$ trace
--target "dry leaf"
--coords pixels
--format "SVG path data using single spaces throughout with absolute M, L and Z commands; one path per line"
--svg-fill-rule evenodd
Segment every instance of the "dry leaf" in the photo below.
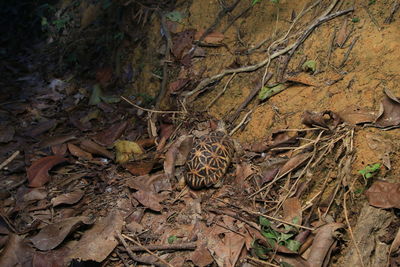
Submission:
M 281 176 L 286 174 L 298 168 L 304 164 L 305 164 L 307 160 L 311 157 L 312 154 L 310 153 L 300 153 L 302 154 L 298 154 L 288 160 L 282 167 L 279 172 L 278 176 Z
M 204 267 L 211 264 L 213 261 L 213 259 L 208 249 L 207 248 L 206 243 L 201 244 L 203 245 L 198 246 L 194 252 L 193 253 L 190 259 L 195 265 L 200 267 Z
M 136 199 L 142 204 L 142 205 L 151 209 L 152 210 L 160 212 L 161 211 L 163 207 L 160 203 L 160 202 L 164 200 L 164 197 L 160 197 L 159 195 L 154 193 L 150 191 L 145 191 L 142 190 L 135 192 L 131 195 Z
M 283 211 L 284 217 L 283 217 L 285 221 L 295 223 L 299 225 L 303 224 L 302 223 L 302 209 L 301 204 L 298 198 L 294 197 L 294 198 L 287 198 L 283 204 Z
M 372 185 L 365 193 L 368 199 L 370 205 L 377 207 L 386 209 L 389 208 L 400 208 L 400 183 L 392 183 L 381 181 L 375 181 Z
M 206 43 L 213 44 L 220 44 L 224 39 L 224 34 L 219 32 L 213 32 L 209 34 L 202 40 L 202 41 Z M 195 40 L 197 40 L 198 41 L 204 33 L 204 31 L 198 31 L 195 36 Z
M 81 158 L 87 160 L 92 160 L 93 158 L 93 157 L 90 153 L 83 150 L 77 146 L 73 144 L 69 143 L 67 145 L 69 150 L 71 154 L 79 158 Z
M 165 157 L 164 166 L 164 170 L 166 174 L 169 178 L 173 177 L 175 174 L 175 166 L 182 166 L 186 161 L 188 155 L 193 145 L 193 137 L 185 135 L 184 136 L 180 136 L 171 146 L 167 152 Z
M 0 256 L 0 266 L 8 267 L 9 266 L 30 266 L 34 252 L 34 249 L 29 246 L 24 239 L 24 236 L 20 236 L 11 233 L 8 240 L 7 244 L 2 250 Z
M 142 154 L 144 153 L 144 149 L 142 148 L 135 142 L 123 140 L 118 140 L 115 142 L 116 156 L 116 161 L 121 164 L 128 162 L 130 160 L 135 159 L 135 154 Z
M 85 150 L 93 154 L 100 155 L 110 159 L 114 159 L 114 157 L 113 153 L 109 151 L 105 148 L 101 146 L 90 140 L 86 139 L 81 142 L 81 147 Z
M 381 103 L 381 107 L 379 113 L 379 114 L 374 124 L 376 126 L 382 128 L 391 127 L 395 127 L 400 126 L 400 101 L 392 94 L 390 90 L 386 89 L 384 90 L 385 94 L 384 98 Z
M 119 211 L 111 211 L 107 217 L 99 219 L 92 228 L 86 231 L 85 232 L 79 241 L 76 246 L 72 247 L 69 255 L 68 256 L 69 259 L 75 259 L 79 260 L 86 261 L 90 260 L 98 262 L 103 262 L 107 257 L 115 248 L 119 243 L 115 236 L 116 234 L 121 232 L 124 221 L 122 216 Z
M 69 205 L 77 203 L 79 201 L 80 201 L 84 194 L 84 191 L 80 190 L 78 190 L 73 192 L 60 195 L 51 199 L 51 203 L 53 206 L 53 207 L 57 206 L 61 204 L 69 204 Z
M 49 250 L 53 249 L 63 242 L 66 237 L 72 232 L 80 226 L 84 224 L 91 224 L 94 222 L 87 217 L 83 216 L 78 216 L 80 217 L 75 217 L 64 219 L 62 221 L 48 225 L 41 229 L 39 233 L 30 239 L 35 247 L 41 250 Z
M 337 34 L 335 44 L 340 47 L 343 47 L 344 44 L 347 39 L 348 33 L 348 20 L 349 19 L 345 18 L 341 27 Z
M 109 128 L 98 134 L 94 137 L 94 140 L 101 145 L 106 146 L 111 146 L 115 141 L 116 140 L 121 137 L 121 136 L 125 130 L 128 124 L 127 120 L 122 122 L 118 123 L 117 123 L 109 127 Z
M 361 109 L 357 108 L 349 107 L 338 113 L 341 118 L 347 123 L 351 125 L 356 125 L 365 123 L 369 123 L 374 121 L 376 117 L 376 113 L 371 111 Z
M 29 186 L 32 187 L 40 187 L 42 186 L 49 181 L 50 177 L 48 173 L 48 171 L 56 165 L 63 162 L 67 161 L 68 160 L 64 158 L 59 156 L 54 155 L 56 156 L 48 156 L 37 160 L 31 165 L 27 171 L 27 174 L 29 182 Z

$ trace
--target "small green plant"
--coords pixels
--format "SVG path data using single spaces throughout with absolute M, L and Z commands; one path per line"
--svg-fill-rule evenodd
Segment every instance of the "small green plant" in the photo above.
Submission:
M 374 163 L 376 164 L 371 164 L 366 166 L 365 168 L 358 171 L 363 177 L 365 179 L 369 179 L 376 175 L 381 167 L 381 164 L 379 163 Z
M 306 61 L 302 66 L 302 69 L 305 71 L 311 71 L 309 72 L 314 73 L 316 71 L 317 67 L 317 62 L 314 60 L 310 60 Z
M 284 225 L 286 231 L 282 232 L 279 232 L 272 228 L 270 221 L 264 217 L 260 216 L 259 219 L 259 223 L 261 227 L 261 233 L 266 239 L 266 240 L 271 247 L 274 248 L 276 244 L 283 246 L 287 248 L 292 251 L 297 252 L 301 245 L 299 241 L 292 239 L 297 233 L 297 230 L 294 226 Z M 293 219 L 293 223 L 298 223 L 298 218 Z M 260 250 L 260 248 L 256 246 L 256 249 Z
M 353 23 L 357 23 L 361 20 L 360 19 L 356 17 L 357 18 L 353 18 L 352 21 Z
M 168 242 L 169 244 L 173 244 L 178 238 L 177 236 L 173 235 L 168 237 Z
M 368 5 L 372 5 L 376 3 L 376 0 L 370 0 L 368 4 Z

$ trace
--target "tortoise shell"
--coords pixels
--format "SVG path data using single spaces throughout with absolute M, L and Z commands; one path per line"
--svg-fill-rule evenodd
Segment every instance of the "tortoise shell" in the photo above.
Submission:
M 220 182 L 227 170 L 230 164 L 234 154 L 234 143 L 229 137 L 218 132 L 198 138 L 195 138 L 193 146 L 189 154 L 186 163 L 185 182 L 186 180 L 187 185 L 194 189 L 200 189 L 206 187 L 210 187 Z

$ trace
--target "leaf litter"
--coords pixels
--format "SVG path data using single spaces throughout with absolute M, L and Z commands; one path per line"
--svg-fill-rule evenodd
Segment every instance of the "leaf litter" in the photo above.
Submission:
M 369 149 L 379 152 L 380 163 L 372 159 L 367 162 L 357 150 L 359 133 L 365 130 L 361 125 L 388 130 L 399 126 L 398 100 L 386 85 L 379 112 L 370 107 L 379 101 L 379 95 L 353 102 L 344 111 L 338 103 L 347 98 L 356 97 L 346 64 L 353 64 L 352 54 L 339 65 L 336 59 L 351 34 L 361 32 L 360 28 L 351 28 L 347 16 L 342 22 L 334 18 L 355 10 L 345 4 L 333 12 L 336 1 L 322 5 L 309 5 L 305 12 L 280 6 L 280 15 L 273 19 L 278 34 L 271 37 L 284 36 L 285 15 L 299 34 L 267 41 L 253 46 L 253 31 L 242 30 L 257 25 L 257 7 L 281 4 L 277 2 L 260 1 L 248 9 L 233 1 L 232 6 L 209 6 L 214 11 L 222 8 L 208 29 L 196 23 L 196 12 L 206 12 L 195 0 L 187 10 L 168 10 L 169 25 L 161 31 L 148 31 L 149 36 L 160 35 L 146 45 L 134 46 L 134 40 L 147 41 L 141 27 L 152 27 L 151 12 L 164 8 L 161 3 L 139 4 L 135 1 L 124 4 L 132 13 L 120 15 L 122 20 L 136 19 L 142 26 L 129 30 L 129 23 L 121 24 L 121 34 L 113 36 L 112 40 L 124 40 L 115 58 L 120 58 L 111 64 L 99 58 L 99 64 L 87 66 L 83 73 L 88 76 L 79 81 L 67 75 L 45 82 L 29 76 L 19 80 L 31 96 L 22 100 L 28 104 L 14 107 L 0 103 L 2 117 L 6 118 L 0 140 L 6 147 L 1 150 L 2 168 L 1 215 L 2 235 L 0 265 L 68 266 L 73 261 L 94 261 L 107 266 L 145 264 L 160 266 L 263 266 L 267 264 L 290 266 L 339 266 L 346 249 L 344 244 L 356 248 L 354 255 L 361 254 L 357 245 L 362 221 L 354 225 L 359 202 L 366 201 L 377 209 L 398 208 L 397 198 L 396 165 L 396 141 L 387 142 L 386 136 L 366 137 Z M 221 187 L 204 190 L 192 190 L 181 183 L 185 174 L 185 163 L 194 138 L 207 134 L 216 128 L 215 117 L 219 119 L 229 115 L 247 94 L 249 79 L 243 72 L 263 76 L 257 69 L 263 66 L 261 55 L 270 55 L 264 75 L 276 69 L 272 79 L 253 94 L 259 98 L 245 105 L 247 115 L 227 127 L 241 143 Z M 321 33 L 335 35 L 329 53 L 335 55 L 326 60 L 312 52 L 307 36 L 319 45 L 323 39 L 315 41 Z M 83 32 L 99 26 L 94 19 L 110 9 L 106 4 L 101 8 L 83 5 L 79 7 L 85 18 Z M 149 65 L 132 64 L 124 57 L 127 47 L 147 50 L 143 57 L 151 62 L 160 61 L 150 56 L 165 57 L 150 70 Z M 398 256 L 398 234 L 391 241 L 388 262 L 395 263 Z M 119 101 L 128 80 L 135 88 L 128 94 L 135 107 Z M 226 74 L 235 74 L 217 98 L 211 97 L 219 89 Z M 157 99 L 158 81 L 167 93 L 164 101 Z M 337 35 L 324 28 L 323 23 L 331 23 L 340 29 Z M 156 52 L 163 41 L 170 44 L 160 56 Z M 62 25 L 64 35 L 68 40 L 69 25 Z M 291 100 L 298 101 L 296 109 L 288 110 Z M 340 79 L 335 78 L 329 67 L 340 72 Z M 16 74 L 8 66 L 5 78 Z M 344 98 L 324 104 L 323 93 L 327 99 Z M 321 12 L 321 20 L 313 21 L 315 12 Z M 379 172 L 365 167 L 379 164 Z M 78 69 L 85 61 L 80 59 L 74 63 Z M 318 99 L 322 106 L 308 105 Z M 296 24 L 298 18 L 311 23 Z M 361 57 L 356 45 L 352 53 Z M 265 20 L 257 29 L 265 29 Z M 318 26 L 322 32 L 311 33 Z M 306 14 L 315 7 L 314 15 Z M 343 87 L 338 92 L 336 83 Z M 12 157 L 15 150 L 21 151 Z

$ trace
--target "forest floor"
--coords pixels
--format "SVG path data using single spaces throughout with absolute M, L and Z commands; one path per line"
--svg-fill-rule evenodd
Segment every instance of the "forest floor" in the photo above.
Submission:
M 0 98 L 0 208 L 0 266 L 80 266 L 84 265 L 123 266 L 400 266 L 400 179 L 400 132 L 400 63 L 400 2 L 396 0 L 374 1 L 324 1 L 320 0 L 202 1 L 72 1 L 64 0 L 53 6 L 43 5 L 35 10 L 46 33 L 46 42 L 22 43 L 19 53 L 10 54 L 12 36 L 6 35 L 2 41 L 10 46 L 1 50 L 2 94 Z M 212 133 L 220 121 L 224 122 L 228 135 L 237 143 L 235 155 L 220 186 L 193 190 L 185 184 L 185 163 L 194 139 Z

